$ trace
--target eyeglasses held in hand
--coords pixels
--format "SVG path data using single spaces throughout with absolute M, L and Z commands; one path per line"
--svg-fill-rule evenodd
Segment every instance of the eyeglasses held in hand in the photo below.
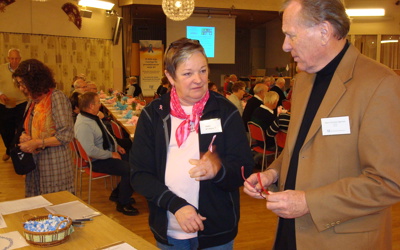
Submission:
M 259 191 L 260 196 L 264 198 L 265 199 L 267 198 L 265 197 L 264 197 L 263 192 L 268 195 L 269 195 L 269 192 L 266 190 L 264 188 L 262 184 L 260 172 L 258 172 L 257 175 L 258 183 L 259 183 L 261 187 L 261 191 Z M 241 172 L 243 180 L 247 183 L 252 187 L 255 189 L 256 189 L 255 185 L 254 185 L 247 180 L 244 175 L 244 166 L 241 167 Z

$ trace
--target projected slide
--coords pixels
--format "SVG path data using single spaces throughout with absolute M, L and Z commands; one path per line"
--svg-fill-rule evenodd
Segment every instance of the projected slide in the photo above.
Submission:
M 186 37 L 190 39 L 197 40 L 199 40 L 202 46 L 204 47 L 207 57 L 213 58 L 214 57 L 215 47 L 215 27 L 192 26 L 187 26 L 186 29 Z

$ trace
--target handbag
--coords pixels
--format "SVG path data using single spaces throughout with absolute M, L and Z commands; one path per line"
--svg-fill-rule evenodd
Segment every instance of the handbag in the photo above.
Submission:
M 36 165 L 33 158 L 33 155 L 30 153 L 23 152 L 18 145 L 19 139 L 23 131 L 23 121 L 25 120 L 27 112 L 25 112 L 24 116 L 20 125 L 18 128 L 13 141 L 13 146 L 10 151 L 10 156 L 12 160 L 15 172 L 19 175 L 25 175 L 29 173 L 35 169 Z
M 15 172 L 19 175 L 25 175 L 29 173 L 35 169 L 36 165 L 34 161 L 33 156 L 31 153 L 26 153 L 22 151 L 21 151 L 19 146 L 16 146 L 10 150 L 10 156 L 12 160 L 14 167 Z

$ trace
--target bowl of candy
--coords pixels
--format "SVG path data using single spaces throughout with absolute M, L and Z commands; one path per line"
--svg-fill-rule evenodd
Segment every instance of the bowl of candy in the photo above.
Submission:
M 24 236 L 27 242 L 30 244 L 44 247 L 58 245 L 63 243 L 68 240 L 69 236 L 74 230 L 72 223 L 72 219 L 66 216 L 55 214 L 51 214 L 47 215 L 41 216 L 36 216 L 28 219 L 24 224 Z

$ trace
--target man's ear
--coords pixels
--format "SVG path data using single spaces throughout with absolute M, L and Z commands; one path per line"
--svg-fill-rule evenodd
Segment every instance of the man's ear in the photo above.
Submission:
M 321 43 L 323 46 L 327 45 L 327 44 L 329 41 L 333 36 L 333 31 L 334 31 L 332 26 L 329 22 L 325 21 L 320 24 L 319 25 L 319 29 L 321 36 Z

